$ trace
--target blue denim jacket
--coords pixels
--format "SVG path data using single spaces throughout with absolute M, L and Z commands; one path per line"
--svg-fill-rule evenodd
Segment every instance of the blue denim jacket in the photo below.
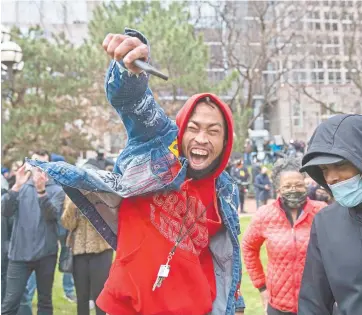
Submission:
M 118 158 L 113 172 L 80 169 L 64 162 L 53 162 L 45 163 L 37 161 L 28 161 L 34 166 L 38 166 L 62 185 L 65 191 L 108 243 L 115 249 L 117 245 L 117 212 L 122 198 L 146 194 L 163 190 L 178 190 L 185 179 L 188 162 L 185 158 L 172 154 L 170 147 L 177 137 L 178 129 L 174 121 L 168 118 L 162 109 L 156 102 L 151 91 L 148 86 L 148 76 L 144 73 L 138 76 L 129 74 L 122 63 L 112 61 L 105 79 L 105 87 L 107 98 L 122 119 L 128 134 L 128 141 L 125 148 Z M 241 282 L 241 266 L 240 249 L 238 238 L 240 231 L 239 219 L 237 213 L 239 200 L 237 187 L 225 171 L 217 178 L 216 187 L 220 208 L 220 213 L 225 228 L 210 239 L 210 248 L 213 254 L 217 288 L 217 295 L 211 314 L 216 315 L 224 314 L 231 315 L 235 313 L 235 309 L 244 308 L 244 302 L 241 296 L 236 300 L 237 287 Z M 171 166 L 180 162 L 180 168 L 177 174 L 171 171 Z M 130 31 L 133 36 L 137 36 L 146 43 L 148 41 L 138 32 Z

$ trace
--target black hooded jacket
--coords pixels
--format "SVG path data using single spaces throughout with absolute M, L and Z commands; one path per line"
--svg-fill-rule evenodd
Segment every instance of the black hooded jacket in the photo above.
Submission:
M 362 315 L 362 205 L 350 209 L 343 207 L 336 202 L 322 210 L 315 216 L 311 231 L 311 235 L 299 298 L 299 306 L 298 315 L 332 315 L 333 303 L 337 302 L 341 315 Z M 308 151 L 303 160 L 303 166 L 315 156 L 322 153 L 338 155 L 351 162 L 362 172 L 362 115 L 337 115 L 320 125 L 316 130 L 310 141 Z M 318 184 L 330 190 L 319 167 L 309 167 L 307 172 Z

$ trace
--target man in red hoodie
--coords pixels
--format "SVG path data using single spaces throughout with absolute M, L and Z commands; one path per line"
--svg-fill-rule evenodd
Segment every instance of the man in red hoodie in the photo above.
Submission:
M 145 37 L 138 31 L 127 29 L 125 34 L 109 34 L 104 41 L 104 48 L 113 60 L 105 78 L 106 96 L 121 118 L 129 135 L 127 145 L 118 158 L 113 172 L 82 170 L 65 163 L 41 163 L 29 161 L 32 165 L 40 167 L 61 184 L 67 194 L 102 236 L 116 251 L 116 257 L 103 291 L 97 301 L 98 306 L 110 315 L 224 315 L 242 314 L 245 306 L 239 291 L 241 279 L 241 265 L 239 240 L 240 228 L 237 212 L 239 201 L 238 188 L 224 170 L 229 159 L 232 148 L 233 134 L 232 114 L 228 106 L 211 93 L 198 94 L 190 98 L 179 112 L 176 123 L 167 117 L 155 100 L 148 86 L 148 76 L 132 64 L 137 59 L 149 60 L 149 46 Z
M 241 278 L 241 264 L 237 244 L 233 245 L 239 231 L 237 216 L 237 188 L 223 170 L 226 166 L 232 149 L 233 129 L 232 115 L 229 107 L 214 95 L 206 93 L 193 96 L 180 111 L 177 117 L 178 133 L 171 132 L 177 136 L 168 147 L 166 172 L 170 171 L 173 182 L 183 173 L 183 180 L 177 189 L 156 191 L 151 194 L 127 198 L 123 200 L 119 210 L 117 241 L 117 256 L 104 289 L 97 302 L 99 306 L 111 315 L 155 314 L 180 315 L 228 314 L 243 313 L 244 306 L 242 299 L 237 296 Z M 105 51 L 115 60 L 108 74 L 107 91 L 109 100 L 123 119 L 129 136 L 129 144 L 135 138 L 147 134 L 148 130 L 147 125 L 153 125 L 145 116 L 144 129 L 138 129 L 137 135 L 127 128 L 127 114 L 131 109 L 125 109 L 117 100 L 128 98 L 126 81 L 130 76 L 135 80 L 141 80 L 147 75 L 132 64 L 136 59 L 149 60 L 149 47 L 143 37 L 138 32 L 133 36 L 118 34 L 108 34 L 103 44 Z M 161 116 L 152 123 L 160 124 L 156 136 L 163 136 L 168 125 L 173 123 L 154 105 L 150 105 L 148 116 Z M 146 85 L 138 105 L 150 99 Z M 156 138 L 139 140 L 140 147 Z M 223 269 L 227 276 L 219 274 Z M 229 197 L 229 202 L 222 200 Z M 169 127 L 168 133 L 174 128 Z
M 232 116 L 229 107 L 214 95 L 205 93 L 193 96 L 185 105 L 177 116 L 178 133 L 176 139 L 168 146 L 170 158 L 166 169 L 170 170 L 174 181 L 183 171 L 184 177 L 179 189 L 171 190 L 161 190 L 148 195 L 130 197 L 123 200 L 119 211 L 117 240 L 117 256 L 104 290 L 98 300 L 98 305 L 111 315 L 151 314 L 183 315 L 226 314 L 243 313 L 243 301 L 237 306 L 237 293 L 241 278 L 241 264 L 238 250 L 231 245 L 227 254 L 222 253 L 223 241 L 216 241 L 221 234 L 226 235 L 226 239 L 235 239 L 239 231 L 238 222 L 232 222 L 228 217 L 237 218 L 237 199 L 223 203 L 220 199 L 237 197 L 237 189 L 223 171 L 227 164 L 232 149 L 233 129 Z M 127 126 L 127 111 L 118 100 L 128 98 L 126 80 L 131 76 L 135 80 L 141 80 L 147 75 L 132 64 L 136 59 L 149 60 L 149 46 L 141 34 L 137 33 L 133 36 L 118 34 L 110 34 L 105 38 L 103 46 L 108 55 L 115 59 L 108 74 L 107 92 L 109 100 L 123 119 L 130 139 L 133 133 Z M 172 122 L 166 116 L 152 122 L 160 124 L 157 136 L 163 136 L 165 127 Z M 149 115 L 164 116 L 163 112 L 151 107 Z M 144 92 L 139 95 L 146 103 L 149 98 L 146 84 Z M 223 269 L 227 273 L 230 281 L 216 273 Z M 147 133 L 147 128 L 138 131 L 138 136 Z M 145 116 L 144 126 L 153 125 Z M 142 139 L 140 146 L 151 139 Z M 214 236 L 216 240 L 214 248 L 211 241 Z M 231 194 L 225 191 L 231 188 Z M 237 271 L 231 266 L 238 266 Z M 237 286 L 232 288 L 237 280 Z

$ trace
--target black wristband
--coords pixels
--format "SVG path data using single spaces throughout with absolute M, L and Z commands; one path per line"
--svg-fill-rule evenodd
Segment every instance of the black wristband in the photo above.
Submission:
M 267 288 L 265 284 L 264 287 L 263 285 L 260 289 L 259 287 L 258 289 L 260 293 L 265 291 Z
M 46 193 L 46 190 L 42 190 L 44 191 L 37 191 L 37 193 L 41 195 Z

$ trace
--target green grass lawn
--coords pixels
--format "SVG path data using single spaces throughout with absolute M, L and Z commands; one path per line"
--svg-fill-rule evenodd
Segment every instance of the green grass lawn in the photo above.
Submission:
M 258 290 L 253 287 L 245 268 L 243 268 L 242 286 L 241 289 L 246 303 L 247 309 L 245 313 L 247 315 L 264 315 L 261 302 L 260 296 Z M 67 315 L 76 315 L 76 304 L 72 303 L 65 299 L 62 287 L 62 274 L 56 271 L 54 286 L 53 291 L 53 295 L 54 315 L 62 314 Z M 242 234 L 244 233 L 250 221 L 250 217 L 244 217 L 240 219 Z M 36 295 L 33 302 L 33 314 L 36 314 Z M 262 254 L 262 259 L 265 264 L 266 261 L 266 253 L 264 248 Z M 90 314 L 96 314 L 93 310 Z
M 243 263 L 243 269 L 242 280 L 241 291 L 243 295 L 245 301 L 246 307 L 245 314 L 248 315 L 264 315 L 264 313 L 259 292 L 252 284 L 248 274 L 246 270 L 244 262 Z M 241 229 L 241 235 L 239 239 L 241 240 L 244 232 L 245 232 L 251 218 L 249 217 L 243 217 L 240 219 Z M 267 257 L 265 247 L 263 246 L 261 255 L 262 261 L 264 266 L 266 266 Z

